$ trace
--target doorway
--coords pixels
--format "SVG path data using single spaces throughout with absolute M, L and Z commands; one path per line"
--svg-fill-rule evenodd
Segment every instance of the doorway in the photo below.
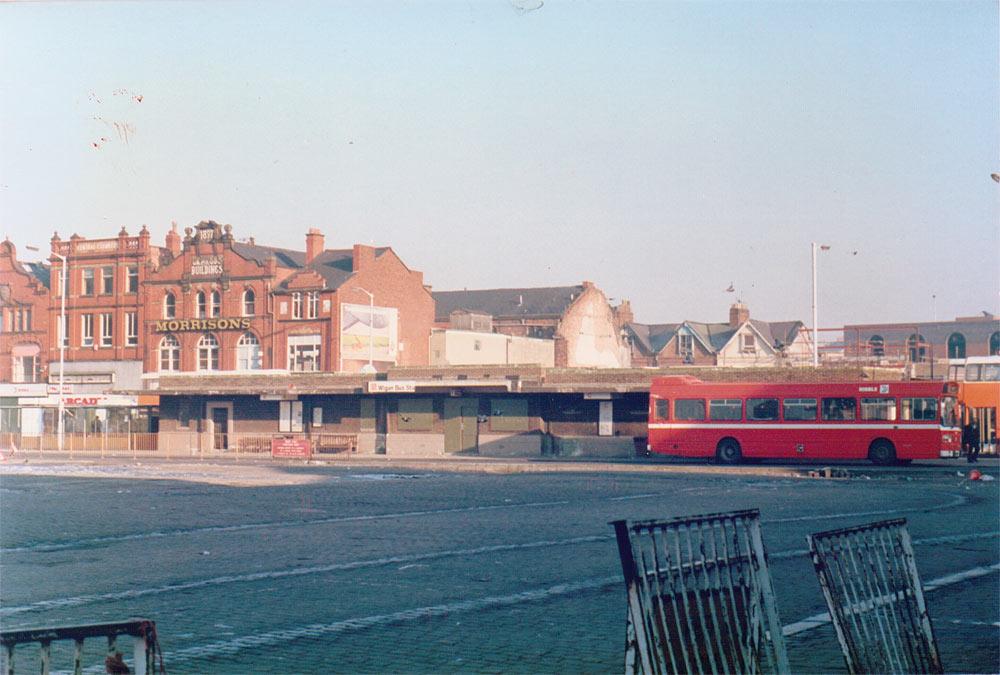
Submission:
M 229 447 L 232 419 L 232 403 L 208 403 L 206 405 L 210 427 L 209 431 L 212 437 L 212 449 L 218 451 L 227 451 Z
M 478 452 L 478 422 L 479 400 L 474 398 L 447 398 L 444 402 L 445 453 L 456 453 L 465 452 L 474 453 Z

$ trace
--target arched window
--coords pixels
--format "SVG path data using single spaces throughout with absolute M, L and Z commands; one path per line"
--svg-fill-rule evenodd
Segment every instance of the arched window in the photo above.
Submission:
M 989 355 L 1000 355 L 1000 330 L 991 334 L 989 341 Z
M 197 318 L 205 318 L 207 315 L 206 294 L 202 291 L 199 291 L 196 296 L 196 300 Z
M 198 370 L 206 371 L 213 370 L 219 370 L 219 343 L 215 336 L 211 334 L 206 334 L 199 339 L 198 346 Z
M 962 359 L 966 357 L 966 341 L 964 335 L 957 332 L 952 334 L 948 337 L 947 346 L 948 358 Z
M 168 292 L 164 297 L 163 304 L 163 317 L 166 319 L 172 319 L 176 317 L 176 300 L 174 295 L 172 292 Z
M 244 291 L 243 298 L 243 316 L 251 316 L 255 315 L 255 294 L 253 290 L 248 288 Z
M 217 291 L 212 291 L 210 298 L 211 302 L 210 307 L 210 311 L 209 316 L 213 317 L 217 317 L 220 315 L 221 297 L 220 293 Z
M 159 347 L 159 358 L 160 360 L 159 371 L 177 371 L 179 368 L 180 348 L 180 344 L 177 338 L 173 334 L 168 334 L 161 339 Z
M 910 362 L 924 362 L 926 355 L 926 344 L 923 336 L 919 334 L 912 334 L 907 340 L 907 346 L 909 353 Z
M 259 340 L 254 334 L 247 332 L 242 335 L 237 344 L 237 369 L 242 370 L 252 370 L 261 368 L 261 348 Z
M 882 357 L 885 355 L 884 344 L 884 338 L 879 335 L 874 335 L 869 338 L 868 343 L 870 354 L 875 357 Z

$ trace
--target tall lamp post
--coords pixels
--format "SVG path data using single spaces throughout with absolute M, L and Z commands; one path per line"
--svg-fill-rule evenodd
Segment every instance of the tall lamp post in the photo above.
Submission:
M 58 432 L 57 448 L 59 453 L 63 452 L 64 442 L 64 373 L 65 347 L 68 336 L 66 317 L 66 299 L 68 284 L 68 262 L 66 256 L 53 251 L 52 255 L 60 259 L 62 264 L 60 272 L 61 300 L 60 325 L 58 333 L 59 339 L 60 364 L 59 373 L 58 414 L 57 426 Z M 33 246 L 25 246 L 27 250 L 39 252 L 40 248 Z
M 353 289 L 364 293 L 368 296 L 370 303 L 369 328 L 369 354 L 368 363 L 360 369 L 363 374 L 375 374 L 377 371 L 373 364 L 374 321 L 374 294 L 371 292 L 359 286 L 354 286 Z
M 813 366 L 817 368 L 819 364 L 818 345 L 818 322 L 817 299 L 817 250 L 826 251 L 830 250 L 831 246 L 819 244 L 813 241 L 811 245 L 812 261 L 812 310 L 813 334 L 812 338 L 813 346 Z

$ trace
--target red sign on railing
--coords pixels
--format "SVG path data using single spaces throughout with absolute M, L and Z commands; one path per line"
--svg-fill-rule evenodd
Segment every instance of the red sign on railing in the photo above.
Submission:
M 309 459 L 311 456 L 311 444 L 309 439 L 300 437 L 274 437 L 271 441 L 271 449 L 272 457 L 279 458 L 290 458 Z

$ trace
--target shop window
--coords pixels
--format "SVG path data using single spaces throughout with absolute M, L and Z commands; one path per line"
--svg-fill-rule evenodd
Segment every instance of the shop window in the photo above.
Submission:
M 847 421 L 856 419 L 856 402 L 855 398 L 841 397 L 822 398 L 822 419 L 826 421 Z
M 399 398 L 397 406 L 397 430 L 402 431 L 432 431 L 434 424 L 434 418 L 433 399 L 427 398 Z
M 320 358 L 321 339 L 319 334 L 314 335 L 294 336 L 288 337 L 288 370 L 294 372 L 312 372 L 319 371 L 321 367 Z
M 261 346 L 257 337 L 253 334 L 248 332 L 243 334 L 240 338 L 237 344 L 237 368 L 240 370 L 253 370 L 261 368 Z
M 519 432 L 525 432 L 530 430 L 530 422 L 528 414 L 528 401 L 524 399 L 497 398 L 490 400 L 490 431 Z

